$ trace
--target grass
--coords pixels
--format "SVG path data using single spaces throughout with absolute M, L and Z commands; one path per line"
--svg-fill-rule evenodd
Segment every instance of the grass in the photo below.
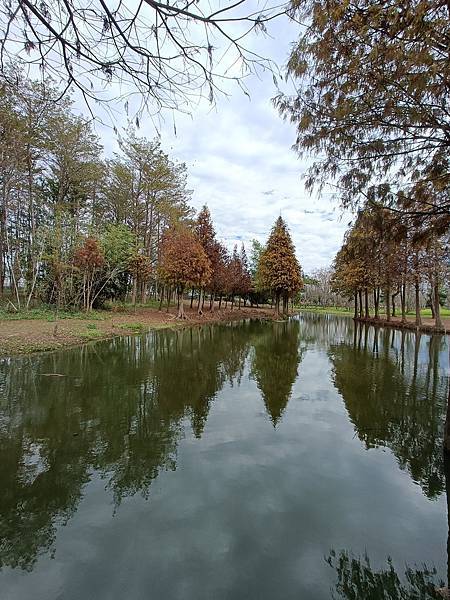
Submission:
M 89 327 L 89 323 L 85 331 L 79 332 L 77 335 L 82 338 L 91 340 L 98 339 L 104 337 L 105 337 L 105 333 L 104 333 L 96 328 Z
M 307 306 L 301 305 L 299 306 L 295 306 L 295 310 L 304 310 L 314 312 L 320 312 L 330 314 L 353 314 L 353 309 L 349 309 L 344 307 L 324 307 L 312 305 L 313 306 Z
M 8 308 L 0 307 L 0 320 L 7 320 L 11 321 L 16 320 L 45 320 L 53 323 L 57 318 L 61 320 L 69 319 L 88 320 L 104 320 L 105 316 L 104 311 L 93 311 L 88 313 L 79 311 L 59 311 L 57 315 L 54 309 L 49 307 L 44 306 L 37 308 L 32 308 L 28 310 L 24 309 L 17 311 Z
M 432 317 L 432 313 L 430 308 L 425 308 L 420 311 L 422 316 L 427 317 Z M 450 316 L 450 309 L 441 307 L 441 317 L 446 317 Z M 412 311 L 410 311 L 406 313 L 408 314 L 406 315 L 410 315 L 414 316 L 416 312 Z
M 148 331 L 148 327 L 141 323 L 124 323 L 118 325 L 118 328 L 131 331 L 135 333 L 142 333 Z
M 353 308 L 337 307 L 325 307 L 312 305 L 308 306 L 301 305 L 294 307 L 298 310 L 304 310 L 314 312 L 320 312 L 330 314 L 353 314 L 354 310 Z M 421 309 L 421 316 L 426 317 L 432 318 L 432 313 L 430 308 Z M 450 309 L 441 307 L 441 317 L 450 317 Z M 408 311 L 406 316 L 415 316 L 415 311 Z M 401 313 L 397 306 L 396 314 L 401 317 Z M 381 315 L 385 314 L 385 310 L 381 309 L 379 313 Z M 373 316 L 373 309 L 370 314 Z

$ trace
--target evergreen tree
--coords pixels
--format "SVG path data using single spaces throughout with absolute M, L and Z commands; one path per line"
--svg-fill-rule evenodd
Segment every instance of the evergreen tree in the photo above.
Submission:
M 280 300 L 283 300 L 283 313 L 286 314 L 288 310 L 288 301 L 302 288 L 302 279 L 301 268 L 295 254 L 295 249 L 286 224 L 280 215 L 276 221 L 273 227 L 264 251 L 261 256 L 260 264 L 261 276 L 265 286 L 273 292 L 275 299 L 275 305 L 276 313 L 279 314 L 280 310 Z
M 218 269 L 218 249 L 216 239 L 216 234 L 209 209 L 205 203 L 199 213 L 195 225 L 195 231 L 198 239 L 210 263 L 212 274 Z M 202 313 L 204 299 L 205 289 L 202 289 L 199 296 L 198 305 L 198 311 L 200 315 Z M 209 285 L 209 290 L 212 295 L 212 289 Z M 211 309 L 213 304 L 213 300 L 212 298 Z M 210 284 L 213 282 L 210 279 Z

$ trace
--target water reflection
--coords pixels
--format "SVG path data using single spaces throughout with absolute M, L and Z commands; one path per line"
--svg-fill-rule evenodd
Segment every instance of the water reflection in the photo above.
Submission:
M 3 362 L 0 377 L 2 391 L 0 443 L 0 476 L 2 483 L 0 494 L 0 565 L 31 569 L 39 552 L 51 551 L 55 538 L 56 524 L 66 522 L 75 511 L 93 471 L 100 473 L 111 491 L 116 506 L 126 497 L 139 493 L 148 498 L 151 483 L 161 470 L 176 469 L 177 442 L 185 435 L 185 422 L 189 420 L 195 437 L 201 437 L 213 399 L 226 382 L 239 386 L 252 340 L 256 340 L 253 362 L 255 374 L 271 418 L 275 423 L 288 401 L 300 359 L 297 352 L 299 323 L 275 324 L 273 332 L 252 321 L 225 327 L 204 327 L 173 332 L 164 330 L 145 337 L 131 337 L 70 351 Z M 282 385 L 273 385 L 275 371 L 282 371 Z
M 40 554 L 51 555 L 55 549 L 57 530 L 72 518 L 87 491 L 88 483 L 101 477 L 112 504 L 111 512 L 117 511 L 124 499 L 137 495 L 148 499 L 161 472 L 178 469 L 180 443 L 186 436 L 204 440 L 208 421 L 214 420 L 212 409 L 221 390 L 240 389 L 225 397 L 240 424 L 249 429 L 247 439 L 236 444 L 236 454 L 231 453 L 229 481 L 248 486 L 250 497 L 261 476 L 260 496 L 252 498 L 252 515 L 265 515 L 266 506 L 258 505 L 264 491 L 277 483 L 271 507 L 275 511 L 274 526 L 281 524 L 285 500 L 293 524 L 301 518 L 298 507 L 310 514 L 314 525 L 309 532 L 311 547 L 318 525 L 327 515 L 318 515 L 309 507 L 310 496 L 320 506 L 331 485 L 340 485 L 340 480 L 321 478 L 321 464 L 306 460 L 311 448 L 297 447 L 298 438 L 314 435 L 314 407 L 309 421 L 301 421 L 309 401 L 296 401 L 305 382 L 332 391 L 342 413 L 342 399 L 356 435 L 367 449 L 386 446 L 391 449 L 400 464 L 421 487 L 428 498 L 435 498 L 446 490 L 441 446 L 446 382 L 441 357 L 446 351 L 443 337 L 420 336 L 365 326 L 354 327 L 352 319 L 314 314 L 284 323 L 249 322 L 154 333 L 147 336 L 125 338 L 58 353 L 0 361 L 0 565 L 32 571 Z M 321 381 L 312 381 L 304 367 L 308 353 L 324 367 Z M 255 397 L 267 415 L 258 421 L 252 411 L 245 413 L 245 403 Z M 283 468 L 290 459 L 298 479 L 284 479 Z M 322 418 L 334 426 L 333 415 L 324 405 Z M 250 557 L 253 540 L 249 533 L 244 555 Z M 331 365 L 332 384 L 328 381 L 327 365 Z M 234 516 L 222 511 L 232 524 Z M 297 411 L 290 422 L 291 407 Z M 217 429 L 225 438 L 229 431 Z M 367 566 L 361 562 L 360 573 Z M 264 420 L 265 430 L 258 428 Z M 291 545 L 295 552 L 297 539 Z
M 438 580 L 436 569 L 423 565 L 419 568 L 406 566 L 404 574 L 398 573 L 394 566 L 391 558 L 387 558 L 386 565 L 379 569 L 374 569 L 367 553 L 362 557 L 353 556 L 351 552 L 343 550 L 337 553 L 333 549 L 326 560 L 336 573 L 336 582 L 333 590 L 332 597 L 353 600 L 436 600 L 438 596 L 436 590 L 444 587 L 444 582 Z
M 296 380 L 301 359 L 301 354 L 299 344 L 299 336 L 300 324 L 297 320 L 290 322 L 276 323 L 270 328 L 266 328 L 264 332 L 255 338 L 251 374 L 254 378 L 261 393 L 268 413 L 275 427 L 280 420 L 291 396 L 293 384 Z
M 443 336 L 428 336 L 390 329 L 381 330 L 365 324 L 360 324 L 354 328 L 353 344 L 330 344 L 329 356 L 333 366 L 333 381 L 343 399 L 356 434 L 368 449 L 380 446 L 388 446 L 396 457 L 401 468 L 407 469 L 414 481 L 418 482 L 427 496 L 432 499 L 444 491 L 442 442 L 443 438 L 445 392 L 447 385 L 447 377 L 439 367 L 439 356 L 445 349 Z

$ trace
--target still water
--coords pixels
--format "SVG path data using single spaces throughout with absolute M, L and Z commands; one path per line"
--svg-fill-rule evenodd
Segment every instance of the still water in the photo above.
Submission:
M 351 318 L 305 314 L 286 323 L 244 322 L 121 338 L 56 353 L 6 359 L 0 362 L 0 599 L 5 600 L 207 600 L 326 599 L 433 598 L 433 587 L 447 580 L 447 513 L 446 472 L 441 449 L 448 378 L 448 350 L 445 338 L 354 325 Z

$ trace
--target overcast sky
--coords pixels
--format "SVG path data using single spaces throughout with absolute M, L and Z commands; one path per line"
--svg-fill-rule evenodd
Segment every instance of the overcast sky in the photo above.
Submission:
M 316 268 L 329 266 L 339 247 L 351 215 L 342 212 L 329 193 L 319 198 L 306 192 L 302 176 L 307 166 L 305 160 L 300 160 L 291 148 L 295 140 L 295 126 L 283 122 L 270 102 L 277 92 L 271 72 L 246 79 L 250 99 L 236 86 L 227 87 L 230 97 L 218 97 L 214 109 L 206 102 L 193 109 L 191 115 L 168 114 L 158 126 L 163 148 L 172 158 L 187 163 L 189 174 L 189 187 L 194 190 L 192 204 L 198 210 L 204 203 L 209 206 L 219 238 L 231 249 L 234 243 L 244 242 L 248 250 L 253 237 L 264 243 L 275 219 L 281 214 L 289 225 L 297 250 L 298 257 L 305 272 L 309 273 Z M 268 37 L 258 35 L 247 44 L 263 55 L 272 57 L 281 67 L 286 63 L 290 47 L 300 31 L 298 26 L 283 18 L 271 23 Z M 114 134 L 111 129 L 99 128 L 107 154 L 117 148 Z M 138 135 L 152 138 L 157 133 L 154 122 L 143 115 Z M 126 127 L 125 113 L 122 120 L 118 117 L 117 128 Z

